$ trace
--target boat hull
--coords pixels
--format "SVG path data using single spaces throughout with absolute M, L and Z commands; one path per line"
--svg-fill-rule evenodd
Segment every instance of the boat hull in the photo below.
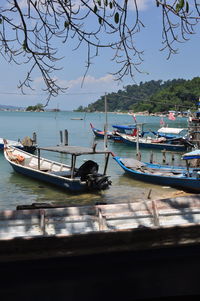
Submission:
M 121 167 L 125 172 L 128 175 L 136 180 L 137 180 L 148 183 L 158 185 L 169 186 L 187 191 L 198 193 L 200 192 L 200 178 L 190 177 L 187 176 L 187 174 L 186 169 L 182 171 L 179 175 L 169 176 L 158 175 L 147 173 L 132 169 L 127 167 L 121 162 L 120 157 L 114 157 L 114 159 Z
M 187 149 L 185 145 L 181 145 L 165 143 L 155 143 L 143 142 L 139 141 L 139 147 L 144 148 L 156 149 L 161 150 L 178 151 L 183 152 Z M 134 147 L 138 146 L 137 145 L 137 141 L 132 141 L 125 138 L 121 137 L 121 140 L 125 143 Z
M 20 174 L 24 175 L 39 181 L 45 182 L 49 184 L 52 184 L 60 188 L 71 191 L 72 192 L 83 192 L 88 190 L 88 188 L 85 181 L 84 183 L 78 180 L 73 180 L 66 178 L 65 179 L 58 177 L 54 176 L 54 175 L 43 172 L 36 171 L 32 169 L 27 169 L 20 165 L 12 164 L 10 161 L 10 164 L 14 170 L 15 171 Z

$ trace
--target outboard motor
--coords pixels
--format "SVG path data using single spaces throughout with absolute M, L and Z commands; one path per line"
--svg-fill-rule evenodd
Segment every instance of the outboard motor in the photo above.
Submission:
M 87 161 L 81 165 L 77 172 L 76 171 L 76 176 L 80 176 L 82 181 L 86 180 L 88 174 L 96 174 L 98 173 L 98 169 L 99 167 L 97 163 L 91 160 L 89 160 Z
M 110 184 L 111 186 L 111 181 L 108 180 L 108 176 L 100 174 L 98 172 L 99 167 L 97 163 L 91 160 L 87 160 L 83 165 L 82 164 L 76 173 L 76 176 L 80 176 L 81 180 L 87 182 L 88 186 L 91 190 L 94 189 L 102 190 L 108 188 Z

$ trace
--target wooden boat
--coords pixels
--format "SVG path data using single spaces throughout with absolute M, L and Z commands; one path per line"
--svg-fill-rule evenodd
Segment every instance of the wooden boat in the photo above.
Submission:
M 103 130 L 98 129 L 94 127 L 92 123 L 90 123 L 90 126 L 96 138 L 100 138 L 104 139 L 105 133 Z M 112 138 L 113 134 L 112 132 L 108 131 L 107 134 L 107 138 L 110 139 Z
M 136 125 L 113 125 L 114 130 L 112 132 L 110 131 L 107 132 L 107 138 L 110 139 L 111 139 L 117 142 L 122 142 L 121 136 L 118 134 L 123 133 L 128 135 L 135 136 L 136 134 Z M 95 136 L 95 137 L 104 139 L 105 133 L 105 132 L 96 128 L 90 123 L 91 128 Z
M 200 193 L 200 168 L 193 168 L 177 166 L 176 167 L 159 165 L 159 164 L 144 163 L 134 159 L 117 157 L 118 156 L 113 156 L 114 159 L 122 168 L 128 175 L 136 179 L 141 181 L 159 185 L 169 186 L 188 191 L 196 192 Z M 184 160 L 192 159 L 196 159 L 196 155 L 195 158 L 191 151 L 190 155 L 185 154 L 183 157 Z M 200 152 L 199 157 L 200 159 Z
M 38 156 L 26 152 L 5 144 L 4 151 L 5 159 L 8 161 L 15 171 L 26 176 L 48 183 L 73 192 L 79 192 L 99 190 L 108 188 L 110 186 L 111 182 L 106 174 L 107 167 L 110 153 L 109 151 L 101 151 L 94 148 L 89 148 L 69 146 L 61 146 L 37 148 L 38 150 Z M 78 168 L 75 167 L 77 156 L 84 155 L 91 155 L 94 154 L 103 154 L 105 157 L 105 161 L 103 173 L 98 173 L 98 164 L 91 160 L 86 161 L 85 163 Z M 40 150 L 58 152 L 71 155 L 71 166 L 67 165 L 40 157 Z
M 186 140 L 182 138 L 167 139 L 163 137 L 158 138 L 150 137 L 151 136 L 145 137 L 139 137 L 118 133 L 118 134 L 123 142 L 134 147 L 136 147 L 138 142 L 140 148 L 146 148 L 163 150 L 176 151 L 183 152 L 187 150 L 187 147 L 192 147 L 193 145 Z
M 7 140 L 7 144 L 18 148 L 23 149 L 23 146 L 21 142 L 12 140 Z M 4 148 L 4 142 L 3 138 L 0 138 L 0 150 L 3 150 Z
M 158 137 L 163 137 L 170 140 L 170 139 L 183 138 L 183 137 L 187 138 L 188 134 L 188 129 L 184 128 L 174 128 L 166 127 L 162 127 L 156 131 L 152 131 L 153 134 Z

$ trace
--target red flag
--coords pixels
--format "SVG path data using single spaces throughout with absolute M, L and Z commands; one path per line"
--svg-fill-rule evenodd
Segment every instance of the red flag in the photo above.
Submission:
M 175 120 L 176 119 L 173 112 L 170 112 L 168 116 L 168 119 L 171 120 Z
M 137 122 L 135 114 L 132 114 L 133 118 L 136 124 L 136 122 Z
M 163 117 L 160 119 L 160 125 L 165 125 L 165 123 Z

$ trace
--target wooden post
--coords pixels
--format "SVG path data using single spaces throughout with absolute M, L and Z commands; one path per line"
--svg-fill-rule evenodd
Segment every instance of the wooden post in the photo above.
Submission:
M 150 199 L 151 197 L 151 195 L 152 189 L 150 189 L 147 196 L 147 199 Z
M 150 156 L 150 163 L 153 163 L 153 151 L 151 151 Z
M 60 131 L 60 144 L 63 144 L 63 133 L 64 132 Z
M 138 125 L 136 126 L 137 132 L 137 136 L 136 145 L 137 157 L 139 157 L 139 129 Z M 139 160 L 139 159 L 138 158 L 138 160 Z
M 34 131 L 32 137 L 33 137 L 32 140 L 33 140 L 33 144 L 37 144 L 37 135 Z
M 105 92 L 105 116 L 106 118 L 104 128 L 104 149 L 107 150 L 107 141 L 108 143 L 107 139 L 108 140 L 107 134 L 108 128 L 108 123 L 107 108 L 107 96 Z
M 38 170 L 40 170 L 40 149 L 38 147 Z
M 163 150 L 163 163 L 166 163 L 166 150 Z
M 64 131 L 63 143 L 64 145 L 68 145 L 68 131 L 66 128 Z

